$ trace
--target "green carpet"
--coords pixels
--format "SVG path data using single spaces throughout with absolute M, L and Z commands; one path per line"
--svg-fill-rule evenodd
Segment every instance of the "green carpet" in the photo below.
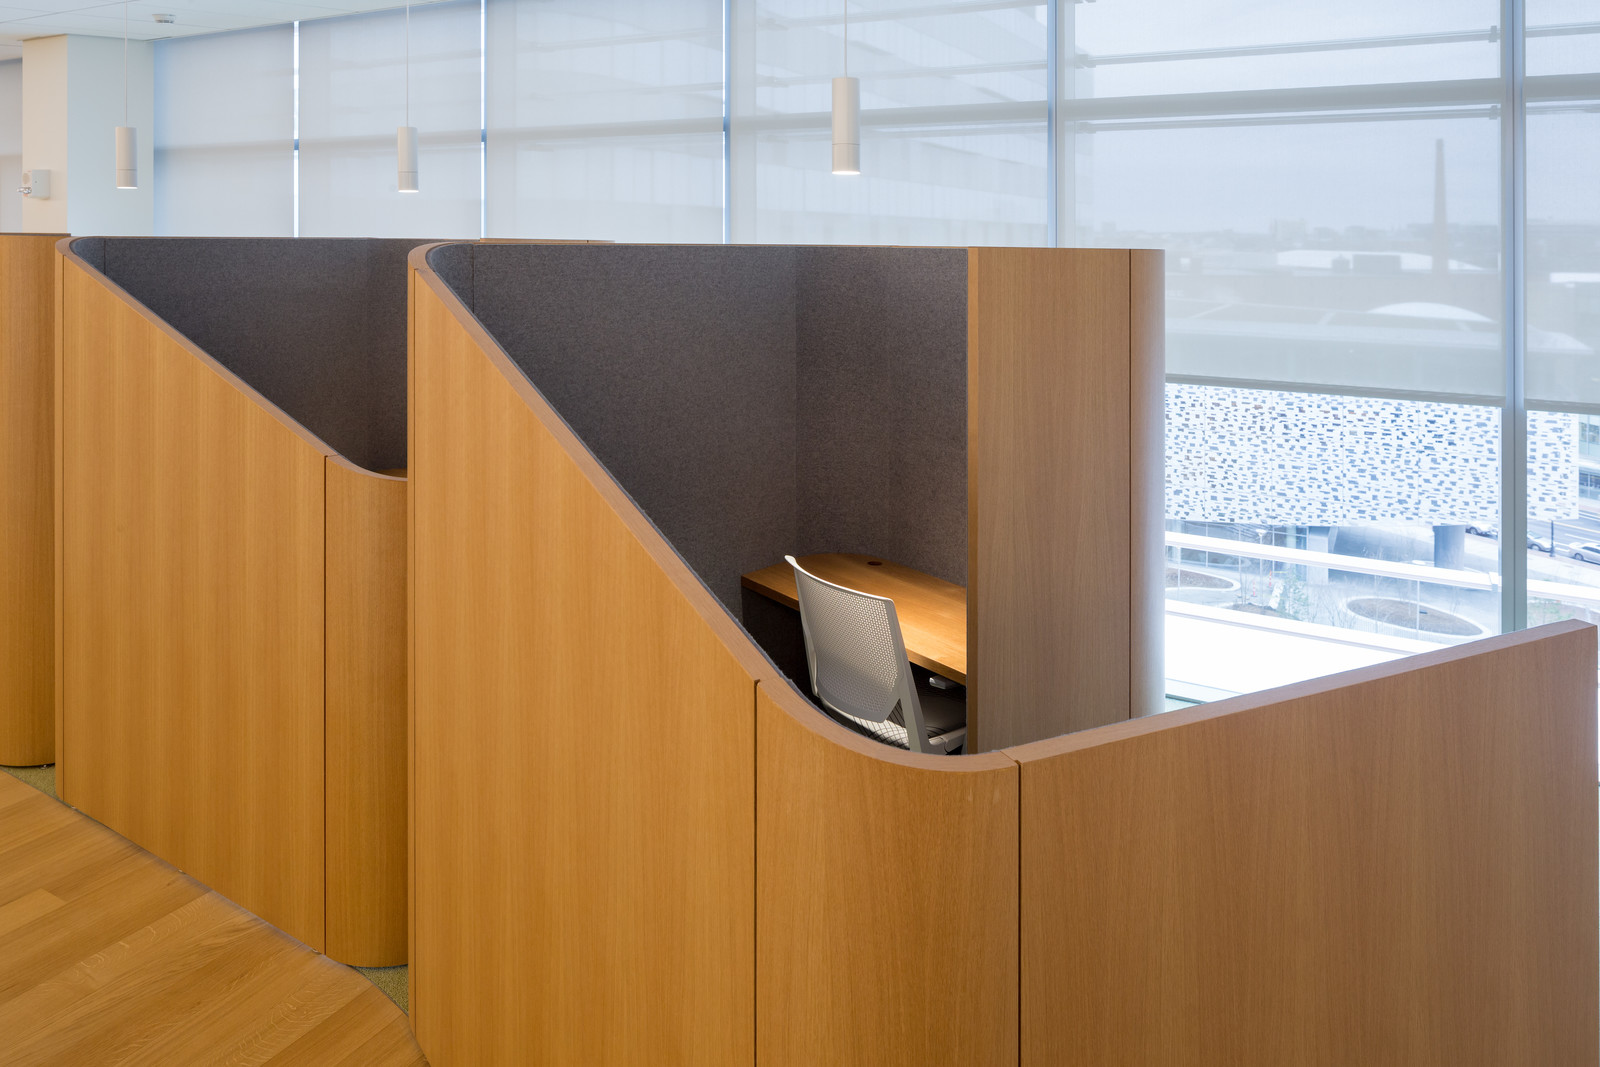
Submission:
M 400 966 L 377 968 L 355 968 L 395 1002 L 402 1012 L 409 1012 L 408 1001 L 408 966 Z

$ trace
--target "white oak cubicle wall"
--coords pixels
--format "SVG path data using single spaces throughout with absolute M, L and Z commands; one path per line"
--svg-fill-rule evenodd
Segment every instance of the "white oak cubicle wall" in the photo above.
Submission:
M 1597 954 L 1594 628 L 1568 622 L 1248 697 L 961 757 L 916 756 L 871 742 L 824 717 L 767 658 L 717 593 L 724 576 L 697 573 L 617 475 L 627 457 L 600 458 L 575 423 L 513 355 L 515 324 L 486 328 L 478 268 L 442 277 L 437 249 L 412 252 L 411 467 L 411 1009 L 419 1043 L 435 1067 L 496 1063 L 887 1064 L 1589 1063 L 1596 1059 L 1600 964 Z M 972 250 L 962 253 L 972 292 L 1016 272 L 1070 279 L 1075 250 Z M 1024 328 L 990 322 L 1025 353 L 1041 343 Z M 990 471 L 974 458 L 969 492 L 981 499 Z
M 54 549 L 52 504 L 53 362 L 56 305 L 54 247 L 61 235 L 0 234 L 0 606 L 0 744 L 0 765 L 28 766 L 52 763 L 55 757 L 54 698 Z
M 107 262 L 139 261 L 141 289 L 217 339 L 228 336 L 227 301 L 261 300 L 260 321 L 313 314 L 283 294 L 306 279 L 304 264 L 274 280 L 253 273 L 261 263 L 319 254 L 316 244 L 61 241 L 57 263 L 61 328 L 57 358 L 58 790 L 63 799 L 318 950 L 344 962 L 380 966 L 405 962 L 405 480 L 358 467 L 103 272 Z M 404 278 L 395 259 L 393 314 L 403 320 Z M 289 360 L 305 353 L 270 344 L 260 358 Z M 403 381 L 403 340 L 397 323 L 392 367 Z M 325 296 L 336 304 L 378 281 L 357 276 L 350 293 Z M 208 275 L 186 283 L 174 277 L 179 263 Z M 312 387 L 339 391 L 312 374 Z

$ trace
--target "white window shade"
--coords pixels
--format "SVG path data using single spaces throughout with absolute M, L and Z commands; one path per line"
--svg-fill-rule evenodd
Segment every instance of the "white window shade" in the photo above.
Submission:
M 1374 0 L 1265 7 L 1250 0 L 1218 0 L 1201 17 L 1184 4 L 1163 5 L 1160 17 L 1143 5 L 1077 5 L 1072 64 L 1064 64 L 1058 140 L 1065 190 L 1060 229 L 1061 243 L 1167 250 L 1167 371 L 1177 381 L 1497 404 L 1504 392 L 1500 87 L 1497 79 L 1496 6 L 1483 0 L 1431 0 L 1403 6 Z
M 157 234 L 176 236 L 293 236 L 293 29 L 287 25 L 240 32 L 173 39 L 155 44 L 155 225 Z
M 1047 23 L 1044 4 L 957 3 L 929 5 L 909 0 L 856 0 L 849 5 L 849 73 L 860 78 L 862 174 L 848 177 L 830 174 L 830 79 L 845 72 L 844 0 L 734 0 L 731 134 L 734 241 L 1039 245 L 1047 242 Z
M 21 228 L 21 197 L 15 192 L 19 186 L 22 166 L 22 139 L 21 60 L 0 62 L 0 232 L 15 232 Z
M 404 9 L 300 23 L 300 235 L 339 236 L 477 238 L 481 229 L 480 6 L 468 0 L 412 8 L 410 16 L 409 124 L 407 120 L 406 19 Z M 400 194 L 397 187 L 397 128 L 408 124 L 418 128 L 420 192 Z
M 487 234 L 495 237 L 603 239 L 649 242 L 716 242 L 722 238 L 723 139 L 722 134 L 722 9 L 719 0 L 489 0 L 487 10 Z
M 1258 0 L 1210 0 L 1204 3 L 1165 3 L 1061 5 L 1073 21 L 1069 49 L 1081 94 L 1101 97 L 1405 83 L 1445 79 L 1498 77 L 1500 0 L 1303 0 L 1293 3 L 1263 3 Z

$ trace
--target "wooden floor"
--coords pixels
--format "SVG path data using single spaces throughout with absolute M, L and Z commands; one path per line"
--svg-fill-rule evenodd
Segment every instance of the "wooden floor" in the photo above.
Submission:
M 80 1067 L 133 1064 L 188 1065 L 348 1065 L 363 1067 L 425 1064 L 404 1016 L 384 994 L 351 969 L 330 961 L 94 822 L 9 776 L 0 773 L 0 1062 L 10 1067 L 47 1064 Z

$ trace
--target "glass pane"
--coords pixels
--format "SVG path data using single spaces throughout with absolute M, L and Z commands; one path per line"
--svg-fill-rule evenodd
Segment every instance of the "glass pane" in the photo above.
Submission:
M 300 23 L 300 233 L 304 236 L 355 236 L 445 238 L 477 237 L 481 233 L 480 8 L 474 1 L 419 6 L 410 12 L 409 87 L 407 81 L 406 14 L 400 10 Z M 408 121 L 418 129 L 418 193 L 398 192 L 396 130 Z
M 1076 55 L 1072 97 L 1086 98 L 1431 81 L 1497 77 L 1499 4 L 1493 0 L 1356 0 L 1285 3 L 1262 0 L 1199 0 L 1191 3 L 1140 4 L 1116 3 L 1062 4 L 1062 10 L 1073 12 L 1075 33 L 1065 54 Z
M 1048 239 L 1046 6 L 1039 4 L 954 3 L 934 6 L 908 0 L 874 0 L 849 4 L 849 73 L 860 78 L 862 175 L 837 177 L 830 172 L 831 79 L 845 72 L 846 31 L 843 4 L 813 0 L 736 0 L 733 10 L 732 160 L 733 239 L 747 241 L 1039 245 Z
M 1528 528 L 1529 572 L 1528 622 L 1531 626 L 1571 618 L 1600 623 L 1600 416 L 1530 412 L 1529 451 L 1530 482 L 1538 479 L 1544 488 L 1557 483 L 1562 491 L 1546 495 L 1530 489 Z
M 1167 374 L 1187 378 L 1455 396 L 1491 402 L 1504 393 L 1500 321 L 1498 124 L 1491 119 L 1441 117 L 1398 120 L 1296 119 L 1280 124 L 1217 120 L 1189 127 L 1161 123 L 1107 130 L 1091 123 L 1073 124 L 1065 138 L 1076 159 L 1076 244 L 1164 248 L 1168 255 Z
M 155 44 L 155 227 L 158 234 L 169 236 L 291 236 L 294 232 L 294 62 L 293 27 L 284 24 L 262 29 L 160 41 Z
M 1527 283 L 1528 321 L 1526 387 L 1530 403 L 1600 405 L 1600 101 L 1565 104 L 1543 111 L 1530 110 L 1527 125 L 1528 190 Z
M 490 236 L 705 242 L 721 240 L 723 168 L 722 121 L 723 60 L 721 3 L 709 0 L 490 0 L 487 13 L 487 223 Z
M 1600 72 L 1600 6 L 1593 0 L 1526 0 L 1527 47 L 1526 68 L 1530 76 Z
M 1169 383 L 1167 388 L 1168 672 L 1181 696 L 1186 688 L 1204 695 L 1257 690 L 1499 632 L 1499 410 L 1493 407 Z M 1574 467 L 1542 468 L 1533 489 L 1551 507 L 1564 507 Z

